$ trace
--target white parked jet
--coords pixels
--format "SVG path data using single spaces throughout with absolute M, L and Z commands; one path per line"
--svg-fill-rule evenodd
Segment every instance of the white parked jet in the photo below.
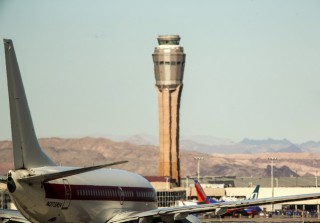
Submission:
M 16 57 L 12 41 L 5 38 L 4 42 L 9 96 L 14 162 L 15 169 L 9 171 L 5 180 L 9 191 L 18 209 L 26 219 L 21 218 L 21 222 L 29 221 L 43 223 L 47 222 L 106 223 L 134 222 L 141 223 L 153 223 L 160 222 L 171 223 L 176 222 L 195 223 L 200 222 L 198 218 L 190 214 L 203 212 L 214 211 L 219 215 L 225 213 L 228 208 L 242 207 L 274 203 L 320 198 L 320 193 L 263 199 L 247 200 L 200 205 L 168 208 L 157 208 L 157 199 L 155 190 L 146 179 L 136 174 L 121 170 L 103 168 L 126 162 L 126 161 L 84 168 L 64 167 L 57 166 L 42 150 L 38 143 L 32 121 Z M 0 216 L 4 219 L 9 219 L 4 213 L 2 209 Z

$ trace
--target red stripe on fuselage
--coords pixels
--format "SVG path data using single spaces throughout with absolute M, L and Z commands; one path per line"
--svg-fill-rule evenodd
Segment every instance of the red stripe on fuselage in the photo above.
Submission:
M 45 195 L 46 198 L 63 200 L 67 199 L 74 200 L 97 200 L 120 201 L 130 201 L 153 202 L 157 202 L 156 193 L 153 188 L 131 187 L 104 186 L 82 185 L 71 185 L 44 183 Z

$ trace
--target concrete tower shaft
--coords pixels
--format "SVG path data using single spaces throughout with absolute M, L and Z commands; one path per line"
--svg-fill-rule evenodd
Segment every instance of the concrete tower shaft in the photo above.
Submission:
M 182 48 L 179 44 L 180 38 L 178 35 L 171 35 L 167 36 L 159 36 L 158 39 L 159 46 L 155 47 L 153 56 L 154 68 L 156 83 L 156 88 L 158 97 L 159 113 L 159 128 L 160 150 L 159 172 L 159 176 L 164 176 L 169 177 L 177 183 L 177 185 L 180 185 L 180 170 L 179 147 L 179 118 L 180 100 L 183 84 L 182 84 L 185 61 L 185 55 Z

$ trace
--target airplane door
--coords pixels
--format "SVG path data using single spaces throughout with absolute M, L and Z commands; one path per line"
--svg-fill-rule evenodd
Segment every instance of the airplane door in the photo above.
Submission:
M 123 205 L 124 201 L 124 192 L 121 187 L 118 187 L 119 191 L 118 192 L 120 196 L 120 205 Z
M 69 206 L 71 201 L 71 188 L 69 183 L 67 179 L 63 179 L 63 181 L 65 192 L 65 199 L 62 206 L 62 209 L 68 209 Z

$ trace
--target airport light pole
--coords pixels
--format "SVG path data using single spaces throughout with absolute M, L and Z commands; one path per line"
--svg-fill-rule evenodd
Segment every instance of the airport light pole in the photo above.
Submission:
M 186 200 L 188 200 L 189 190 L 189 176 L 186 176 Z
M 316 169 L 315 174 L 315 186 L 317 189 L 318 185 L 318 179 L 317 178 L 318 174 L 318 170 Z M 317 168 L 317 160 L 315 159 L 313 163 L 315 167 L 316 168 Z
M 195 160 L 197 160 L 197 176 L 199 183 L 200 181 L 200 160 L 203 160 L 205 158 L 201 157 L 194 157 Z
M 267 159 L 271 161 L 271 183 L 272 193 L 272 197 L 274 197 L 274 173 L 273 169 L 274 165 L 274 161 L 278 159 L 275 157 L 270 157 Z M 274 210 L 274 206 L 272 203 L 272 213 Z

